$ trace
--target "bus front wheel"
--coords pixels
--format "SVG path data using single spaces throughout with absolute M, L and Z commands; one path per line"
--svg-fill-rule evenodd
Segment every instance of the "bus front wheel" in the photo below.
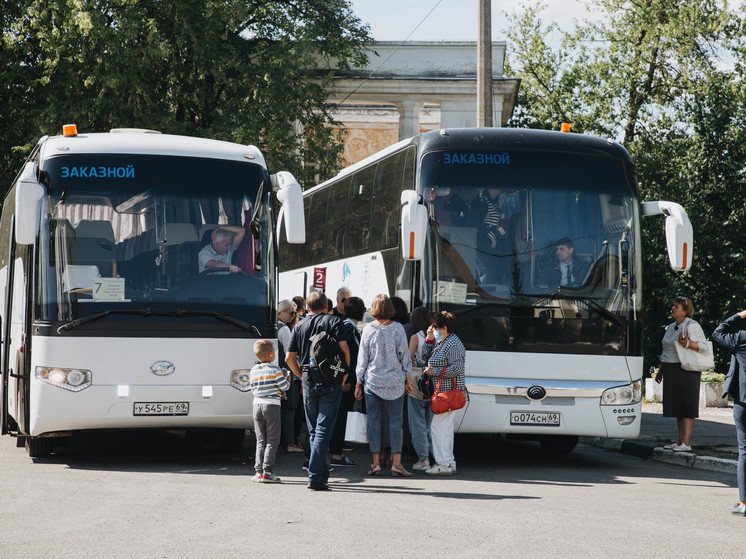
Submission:
M 25 442 L 26 449 L 30 458 L 40 458 L 48 456 L 51 454 L 53 447 L 54 439 L 51 437 L 42 437 L 44 438 L 27 436 Z
M 579 438 L 578 436 L 559 435 L 548 435 L 541 438 L 540 441 L 542 448 L 546 451 L 556 453 L 569 453 L 574 450 L 578 442 Z

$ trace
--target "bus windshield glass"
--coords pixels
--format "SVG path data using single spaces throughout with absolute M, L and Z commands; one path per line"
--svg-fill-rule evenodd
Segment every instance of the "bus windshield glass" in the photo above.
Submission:
M 39 254 L 38 303 L 37 315 L 43 320 L 68 321 L 101 314 L 131 321 L 139 313 L 201 317 L 193 320 L 206 321 L 217 315 L 249 323 L 271 323 L 273 273 L 271 246 L 271 205 L 263 185 L 267 174 L 261 166 L 248 162 L 204 158 L 155 155 L 92 155 L 53 156 L 45 162 L 41 177 L 50 192 L 48 223 L 42 223 Z
M 564 153 L 535 150 L 514 150 L 510 152 L 432 152 L 423 156 L 421 178 L 422 193 L 429 204 L 433 252 L 431 296 L 439 309 L 454 312 L 459 318 L 459 332 L 468 349 L 570 353 L 625 354 L 638 352 L 635 333 L 639 308 L 639 256 L 633 248 L 639 246 L 634 178 L 629 162 L 605 155 Z

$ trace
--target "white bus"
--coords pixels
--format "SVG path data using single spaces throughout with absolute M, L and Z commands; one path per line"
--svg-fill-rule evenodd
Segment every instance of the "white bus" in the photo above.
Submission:
M 688 269 L 691 263 L 692 228 L 681 206 L 667 202 L 639 202 L 634 168 L 627 152 L 616 142 L 570 133 L 504 129 L 451 129 L 429 132 L 398 143 L 342 171 L 338 176 L 303 193 L 308 236 L 304 246 L 280 246 L 280 297 L 285 298 L 323 287 L 331 294 L 344 285 L 369 305 L 377 293 L 400 296 L 411 309 L 422 304 L 433 311 L 447 310 L 458 317 L 457 333 L 467 349 L 466 374 L 469 402 L 456 421 L 457 432 L 496 433 L 540 440 L 547 449 L 571 451 L 581 436 L 636 438 L 640 433 L 642 370 L 642 287 L 640 215 L 665 213 L 669 256 L 674 270 Z M 570 245 L 576 272 L 562 282 L 556 258 L 558 244 Z
M 302 243 L 304 234 L 301 188 L 288 172 L 269 176 L 264 158 L 256 147 L 134 130 L 113 130 L 109 133 L 81 134 L 70 124 L 62 136 L 41 138 L 5 197 L 0 224 L 0 294 L 2 394 L 0 413 L 3 434 L 11 433 L 33 458 L 49 454 L 57 437 L 67 437 L 77 430 L 115 428 L 216 429 L 226 449 L 240 447 L 244 430 L 251 427 L 252 414 L 247 372 L 253 363 L 253 338 L 276 338 L 276 249 L 272 190 L 281 201 L 288 239 Z M 199 269 L 198 253 L 212 241 L 212 231 L 223 224 L 244 237 L 232 256 L 240 271 L 234 274 L 215 268 Z

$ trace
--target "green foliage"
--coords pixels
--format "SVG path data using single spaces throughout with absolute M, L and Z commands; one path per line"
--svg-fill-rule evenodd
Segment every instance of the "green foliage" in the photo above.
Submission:
M 272 169 L 289 169 L 302 181 L 306 176 L 304 160 L 335 168 L 341 148 L 340 138 L 330 129 L 333 123 L 326 100 L 330 76 L 319 73 L 317 56 L 333 58 L 340 68 L 364 61 L 363 44 L 370 39 L 369 29 L 354 17 L 346 0 L 208 0 L 196 3 L 171 0 L 24 0 L 2 7 L 2 93 L 3 97 L 0 132 L 12 131 L 2 136 L 4 158 L 0 172 L 6 188 L 19 164 L 17 155 L 6 156 L 17 146 L 26 154 L 31 142 L 43 134 L 59 134 L 62 124 L 75 121 L 80 131 L 102 131 L 118 127 L 136 127 L 258 145 L 265 153 Z
M 698 0 L 683 3 L 672 0 L 598 0 L 593 3 L 605 13 L 602 23 L 582 23 L 563 35 L 562 46 L 554 53 L 543 37 L 559 31 L 553 26 L 544 26 L 538 16 L 540 9 L 528 6 L 522 16 L 514 16 L 509 31 L 510 71 L 522 80 L 519 102 L 525 102 L 509 125 L 557 129 L 560 121 L 572 122 L 575 132 L 587 132 L 620 140 L 635 161 L 642 200 L 670 200 L 681 204 L 687 211 L 695 231 L 694 267 L 686 273 L 674 274 L 668 264 L 662 219 L 656 217 L 643 219 L 645 340 L 646 368 L 657 362 L 663 329 L 670 321 L 669 312 L 674 296 L 688 295 L 695 304 L 695 317 L 708 333 L 724 318 L 746 307 L 746 273 L 743 264 L 746 253 L 746 235 L 742 232 L 746 221 L 746 94 L 744 90 L 746 42 L 745 23 L 722 2 Z M 716 369 L 725 371 L 729 355 L 716 351 Z
M 701 378 L 701 382 L 712 383 L 725 382 L 725 374 L 713 372 L 714 371 L 707 371 L 702 373 Z

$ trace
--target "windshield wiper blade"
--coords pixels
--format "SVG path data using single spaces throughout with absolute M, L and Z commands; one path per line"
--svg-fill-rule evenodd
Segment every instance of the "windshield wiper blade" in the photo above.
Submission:
M 57 331 L 58 333 L 75 328 L 81 325 L 98 320 L 107 316 L 115 314 L 136 315 L 146 317 L 153 314 L 151 310 L 146 308 L 147 309 L 134 309 L 112 310 L 104 311 L 83 317 L 80 318 L 67 323 L 59 327 Z
M 561 293 L 562 292 L 552 292 L 554 293 L 531 294 L 525 296 L 559 300 L 566 300 L 579 301 L 587 304 L 594 309 L 597 313 L 611 322 L 619 326 L 624 327 L 626 326 L 626 322 L 620 317 L 607 309 L 594 300 L 588 297 Z
M 246 330 L 254 333 L 259 336 L 262 335 L 258 328 L 254 325 L 231 317 L 222 313 L 211 311 L 176 310 L 174 316 L 180 317 L 197 316 L 209 316 L 240 327 Z
M 197 316 L 208 316 L 238 326 L 259 336 L 263 335 L 256 326 L 215 311 L 201 311 L 183 310 L 179 309 L 172 311 L 163 311 L 146 309 L 133 309 L 109 310 L 90 315 L 74 320 L 63 325 L 58 328 L 58 333 L 75 328 L 82 325 L 114 314 L 129 315 L 137 315 L 146 318 L 150 316 L 182 317 Z

